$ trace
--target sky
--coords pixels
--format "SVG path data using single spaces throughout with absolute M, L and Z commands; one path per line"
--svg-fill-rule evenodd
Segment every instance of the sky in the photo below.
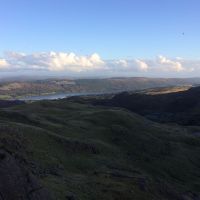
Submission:
M 200 0 L 0 0 L 0 76 L 6 76 L 14 74 L 42 74 L 78 76 L 144 76 L 167 77 L 185 77 L 200 76 L 200 5 Z

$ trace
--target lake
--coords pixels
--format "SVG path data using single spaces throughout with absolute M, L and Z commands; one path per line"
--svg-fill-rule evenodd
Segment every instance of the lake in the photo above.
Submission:
M 104 93 L 61 93 L 57 94 L 53 94 L 43 95 L 28 96 L 18 99 L 21 100 L 26 101 L 30 100 L 34 101 L 39 100 L 50 100 L 59 99 L 75 96 L 80 96 L 93 95 L 97 95 L 106 94 Z

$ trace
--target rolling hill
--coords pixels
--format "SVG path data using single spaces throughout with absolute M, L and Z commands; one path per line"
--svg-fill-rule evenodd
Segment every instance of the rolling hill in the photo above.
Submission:
M 152 90 L 144 92 L 136 93 L 123 92 L 115 95 L 111 98 L 96 99 L 96 98 L 88 100 L 90 102 L 95 105 L 101 105 L 115 107 L 121 107 L 137 113 L 157 122 L 170 123 L 177 123 L 183 125 L 200 125 L 200 109 L 199 111 L 200 105 L 200 87 L 193 87 L 185 91 L 175 92 L 163 94 L 163 89 L 160 89 L 162 91 L 159 95 L 159 89 L 156 90 L 154 89 L 153 95 L 151 94 Z M 155 90 L 158 93 L 158 94 L 155 94 Z
M 18 200 L 27 199 L 34 200 L 38 199 L 81 200 L 99 199 L 118 200 L 124 199 L 159 200 L 183 200 L 187 199 L 194 200 L 200 199 L 200 137 L 192 133 L 192 127 L 186 127 L 175 125 L 166 125 L 150 121 L 139 115 L 131 112 L 122 108 L 105 107 L 73 102 L 72 100 L 64 99 L 61 100 L 41 101 L 13 106 L 0 109 L 0 174 L 1 178 L 0 185 L 0 199 L 9 200 L 13 199 Z

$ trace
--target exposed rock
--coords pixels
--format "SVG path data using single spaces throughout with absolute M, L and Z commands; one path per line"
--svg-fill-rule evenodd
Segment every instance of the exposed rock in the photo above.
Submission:
M 146 179 L 144 178 L 138 178 L 138 185 L 141 191 L 147 191 L 147 186 Z
M 21 166 L 20 162 L 13 156 L 9 153 L 4 150 L 0 150 L 0 200 L 47 200 L 51 199 L 50 195 L 47 190 L 40 185 L 39 182 L 36 177 L 35 177 L 28 172 L 25 168 Z

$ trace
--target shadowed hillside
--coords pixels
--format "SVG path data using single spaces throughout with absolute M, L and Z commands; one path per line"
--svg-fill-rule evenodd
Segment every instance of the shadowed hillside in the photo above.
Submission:
M 101 105 L 115 107 L 121 107 L 137 113 L 142 115 L 152 120 L 160 122 L 172 122 L 184 125 L 200 125 L 200 109 L 199 111 L 200 103 L 200 87 L 194 87 L 186 91 L 172 93 L 164 94 L 158 94 L 150 95 L 142 93 L 132 93 L 124 92 L 116 95 L 111 98 L 95 99 L 90 99 L 87 101 L 95 105 Z M 146 93 L 149 93 L 147 89 Z
M 199 179 L 200 175 L 200 138 L 192 133 L 190 129 L 182 128 L 184 127 L 162 125 L 150 121 L 136 114 L 121 109 L 111 108 L 105 108 L 69 102 L 67 99 L 61 100 L 49 101 L 39 101 L 34 103 L 5 108 L 0 108 L 0 144 L 1 148 L 0 153 L 0 173 L 1 177 L 0 186 L 0 199 L 8 200 L 13 199 L 57 199 L 62 200 L 66 199 L 70 200 L 75 199 L 109 199 L 107 200 L 136 199 L 146 200 L 153 199 L 158 200 L 199 199 L 200 183 Z

